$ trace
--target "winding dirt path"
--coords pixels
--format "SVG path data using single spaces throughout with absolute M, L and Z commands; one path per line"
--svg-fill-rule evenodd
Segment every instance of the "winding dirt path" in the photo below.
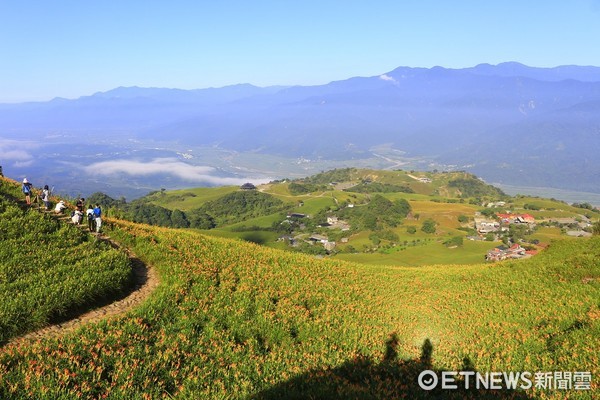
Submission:
M 106 305 L 83 313 L 67 321 L 54 324 L 9 340 L 5 345 L 16 344 L 46 338 L 61 336 L 78 328 L 86 324 L 97 322 L 106 319 L 124 314 L 147 299 L 160 283 L 159 278 L 155 268 L 146 264 L 142 261 L 128 248 L 123 247 L 109 237 L 100 234 L 90 233 L 98 240 L 102 240 L 108 242 L 114 249 L 122 249 L 130 259 L 133 277 L 133 283 L 128 290 L 126 296 Z M 88 228 L 83 225 L 79 225 L 83 230 Z

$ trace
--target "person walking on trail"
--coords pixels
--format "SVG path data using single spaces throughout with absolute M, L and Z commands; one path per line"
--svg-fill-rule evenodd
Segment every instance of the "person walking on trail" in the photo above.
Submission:
M 99 204 L 96 204 L 95 208 L 93 210 L 95 218 L 96 230 L 97 233 L 101 233 L 100 232 L 102 221 L 102 212 Z
M 86 212 L 86 216 L 87 218 L 89 231 L 92 232 L 96 230 L 96 227 L 95 218 L 93 206 L 90 204 L 87 209 Z
M 23 178 L 23 183 L 22 190 L 25 196 L 26 203 L 27 205 L 31 205 L 32 184 L 26 179 L 28 178 Z
M 84 208 L 84 204 L 85 200 L 82 196 L 81 198 L 77 200 L 76 205 L 76 210 L 80 211 L 83 215 Z
M 41 198 L 44 203 L 45 207 L 45 210 L 50 210 L 50 191 L 48 185 L 45 185 L 43 190 L 42 193 Z
M 78 225 L 80 225 L 81 222 L 83 217 L 83 213 L 82 212 L 78 210 L 74 210 L 72 213 L 71 217 L 73 224 Z

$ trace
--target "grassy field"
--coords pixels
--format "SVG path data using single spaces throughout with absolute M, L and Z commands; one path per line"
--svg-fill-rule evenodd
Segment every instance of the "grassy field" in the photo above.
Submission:
M 548 250 L 529 260 L 491 264 L 423 266 L 419 268 L 395 266 L 370 266 L 331 260 L 321 260 L 241 242 L 205 236 L 196 232 L 146 226 L 115 220 L 109 234 L 159 269 L 162 285 L 144 305 L 117 319 L 89 326 L 62 338 L 0 348 L 0 398 L 207 398 L 268 398 L 482 398 L 593 398 L 594 391 L 546 391 L 488 392 L 481 390 L 424 392 L 415 384 L 417 375 L 426 368 L 438 372 L 468 369 L 480 371 L 590 371 L 594 377 L 592 388 L 598 390 L 600 331 L 600 238 L 553 243 Z
M 487 251 L 500 244 L 499 242 L 480 242 L 465 240 L 463 245 L 459 248 L 448 248 L 444 245 L 436 241 L 428 241 L 421 244 L 405 246 L 399 246 L 389 251 L 374 253 L 359 253 L 355 254 L 343 253 L 338 254 L 334 257 L 337 259 L 374 265 L 418 266 L 440 264 L 474 264 L 482 262 Z
M 201 188 L 196 188 L 170 191 L 167 193 L 157 192 L 154 194 L 149 196 L 149 200 L 155 204 L 172 210 L 177 209 L 185 211 L 201 207 L 201 206 L 210 201 L 215 200 L 225 195 L 239 190 L 238 186 L 221 186 L 223 187 Z

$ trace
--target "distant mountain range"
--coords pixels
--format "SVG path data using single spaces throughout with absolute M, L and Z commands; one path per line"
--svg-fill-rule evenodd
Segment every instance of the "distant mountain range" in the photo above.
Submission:
M 512 62 L 496 65 L 483 64 L 463 69 L 401 67 L 380 76 L 358 77 L 316 86 L 271 87 L 261 88 L 246 84 L 218 88 L 191 90 L 125 87 L 72 100 L 58 98 L 48 102 L 0 105 L 0 137 L 23 137 L 42 140 L 50 134 L 75 132 L 77 140 L 85 141 L 97 135 L 123 135 L 139 141 L 157 141 L 199 146 L 211 146 L 241 152 L 250 152 L 293 158 L 340 160 L 371 158 L 376 148 L 384 145 L 407 157 L 426 157 L 434 165 L 472 171 L 488 181 L 524 186 L 542 186 L 600 193 L 600 67 L 564 66 L 553 68 L 535 68 Z

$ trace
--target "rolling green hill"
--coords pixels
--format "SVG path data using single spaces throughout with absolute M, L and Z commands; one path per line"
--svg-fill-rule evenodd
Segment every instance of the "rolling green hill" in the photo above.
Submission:
M 527 213 L 543 224 L 525 235 L 524 240 L 547 243 L 558 237 L 566 237 L 566 232 L 574 227 L 555 226 L 553 218 L 589 218 L 592 223 L 600 214 L 588 209 L 572 206 L 555 200 L 519 196 L 511 197 L 466 172 L 444 172 L 388 171 L 348 168 L 328 171 L 302 179 L 275 181 L 248 192 L 236 187 L 206 188 L 156 192 L 131 203 L 125 216 L 134 221 L 164 226 L 197 228 L 210 235 L 251 241 L 270 247 L 374 264 L 391 263 L 410 266 L 438 263 L 479 263 L 488 251 L 501 244 L 499 236 L 493 238 L 475 235 L 475 221 L 481 211 Z M 433 221 L 435 229 L 424 232 L 421 227 L 428 220 Z M 327 240 L 330 244 L 312 244 L 311 237 Z M 328 218 L 339 219 L 342 223 L 327 224 Z M 486 208 L 487 204 L 503 203 L 502 207 Z M 469 239 L 485 239 L 492 241 L 472 243 Z M 453 241 L 459 243 L 457 247 L 443 245 Z M 304 215 L 305 217 L 289 219 L 287 215 Z M 391 208 L 392 204 L 404 204 L 399 208 Z M 388 207 L 382 207 L 383 202 L 391 202 Z M 409 209 L 408 215 L 400 210 Z

